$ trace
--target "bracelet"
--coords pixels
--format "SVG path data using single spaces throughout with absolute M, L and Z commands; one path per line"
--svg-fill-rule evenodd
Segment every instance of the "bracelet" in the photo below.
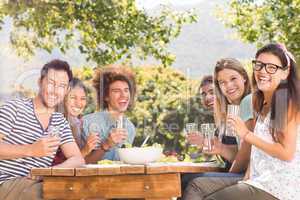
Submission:
M 252 133 L 248 130 L 242 139 L 245 141 L 246 141 L 246 138 L 249 133 Z

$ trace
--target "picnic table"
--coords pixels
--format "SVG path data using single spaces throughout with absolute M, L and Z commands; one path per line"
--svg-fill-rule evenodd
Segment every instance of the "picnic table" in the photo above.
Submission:
M 202 163 L 185 163 L 179 162 L 177 163 L 152 163 L 145 165 L 113 164 L 103 165 L 87 165 L 77 168 L 33 168 L 31 171 L 32 175 L 42 177 L 43 181 L 43 195 L 44 199 L 77 199 L 100 198 L 110 199 L 114 198 L 123 199 L 169 200 L 175 197 L 181 197 L 181 186 L 180 173 L 216 172 L 224 170 L 217 165 Z

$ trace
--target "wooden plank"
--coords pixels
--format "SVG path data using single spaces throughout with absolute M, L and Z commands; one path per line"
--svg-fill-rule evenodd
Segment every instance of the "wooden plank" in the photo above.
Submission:
M 52 168 L 52 176 L 75 176 L 75 169 L 73 168 Z
M 31 171 L 31 175 L 34 176 L 51 176 L 51 167 L 49 168 L 32 168 Z
M 98 175 L 98 168 L 87 168 L 81 167 L 83 168 L 76 168 L 75 171 L 75 176 L 93 176 Z
M 75 176 L 86 176 L 105 175 L 111 175 L 130 174 L 144 174 L 145 172 L 145 166 L 143 165 L 128 165 L 124 164 L 118 165 L 114 164 L 112 165 L 85 165 L 84 167 L 78 168 L 75 169 Z
M 143 165 L 121 165 L 120 168 L 121 174 L 145 174 L 145 166 Z
M 105 165 L 98 168 L 98 175 L 117 175 L 121 174 L 120 166 L 119 165 L 115 165 L 107 166 L 109 165 Z
M 202 163 L 187 163 L 179 162 L 177 163 L 151 163 L 146 166 L 146 174 L 153 174 L 172 173 L 193 173 L 212 172 L 222 172 L 225 170 L 224 169 L 219 167 L 215 164 L 211 163 L 210 164 Z
M 44 177 L 43 189 L 44 199 L 72 199 L 95 198 L 103 198 L 107 199 L 116 198 L 122 198 L 129 199 L 127 198 L 160 199 L 171 199 L 171 197 L 178 197 L 181 195 L 180 174 L 172 174 L 150 175 L 124 175 L 104 176 L 61 177 Z

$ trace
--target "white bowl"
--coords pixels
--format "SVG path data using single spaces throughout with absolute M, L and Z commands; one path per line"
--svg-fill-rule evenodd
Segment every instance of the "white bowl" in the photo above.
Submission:
M 135 147 L 131 148 L 119 148 L 118 151 L 121 162 L 122 160 L 124 163 L 133 164 L 145 164 L 159 160 L 162 156 L 162 148 L 158 147 Z

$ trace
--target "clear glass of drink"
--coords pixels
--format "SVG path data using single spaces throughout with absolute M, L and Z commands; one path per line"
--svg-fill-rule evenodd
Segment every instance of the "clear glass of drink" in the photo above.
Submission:
M 235 116 L 239 116 L 239 105 L 228 105 L 227 108 L 227 117 L 228 115 Z M 229 136 L 236 136 L 234 128 L 226 124 L 226 135 Z
M 94 134 L 98 135 L 99 138 L 100 136 L 100 126 L 96 123 L 94 122 L 90 124 L 88 130 L 89 128 L 89 134 Z M 95 148 L 98 149 L 100 147 L 100 143 L 98 143 Z
M 185 134 L 199 134 L 198 128 L 198 124 L 196 123 L 187 123 L 185 126 L 185 131 L 184 129 Z M 198 145 L 192 144 L 190 145 L 193 147 Z
M 122 116 L 120 116 L 116 119 L 115 124 L 115 125 L 112 131 L 114 132 L 118 132 L 121 133 L 119 132 L 125 133 L 127 128 L 127 125 L 124 117 Z M 123 141 L 121 145 L 121 146 L 124 145 L 126 146 L 131 143 L 129 141 L 127 136 L 126 140 Z
M 213 141 L 214 136 L 215 132 L 215 124 L 211 123 L 203 123 L 205 124 L 201 124 L 201 131 L 204 136 L 204 140 L 203 149 L 205 151 L 212 151 L 213 145 L 212 141 Z
M 59 127 L 57 126 L 51 125 L 49 126 L 47 131 L 50 136 L 55 137 L 53 136 L 59 137 L 60 135 Z

